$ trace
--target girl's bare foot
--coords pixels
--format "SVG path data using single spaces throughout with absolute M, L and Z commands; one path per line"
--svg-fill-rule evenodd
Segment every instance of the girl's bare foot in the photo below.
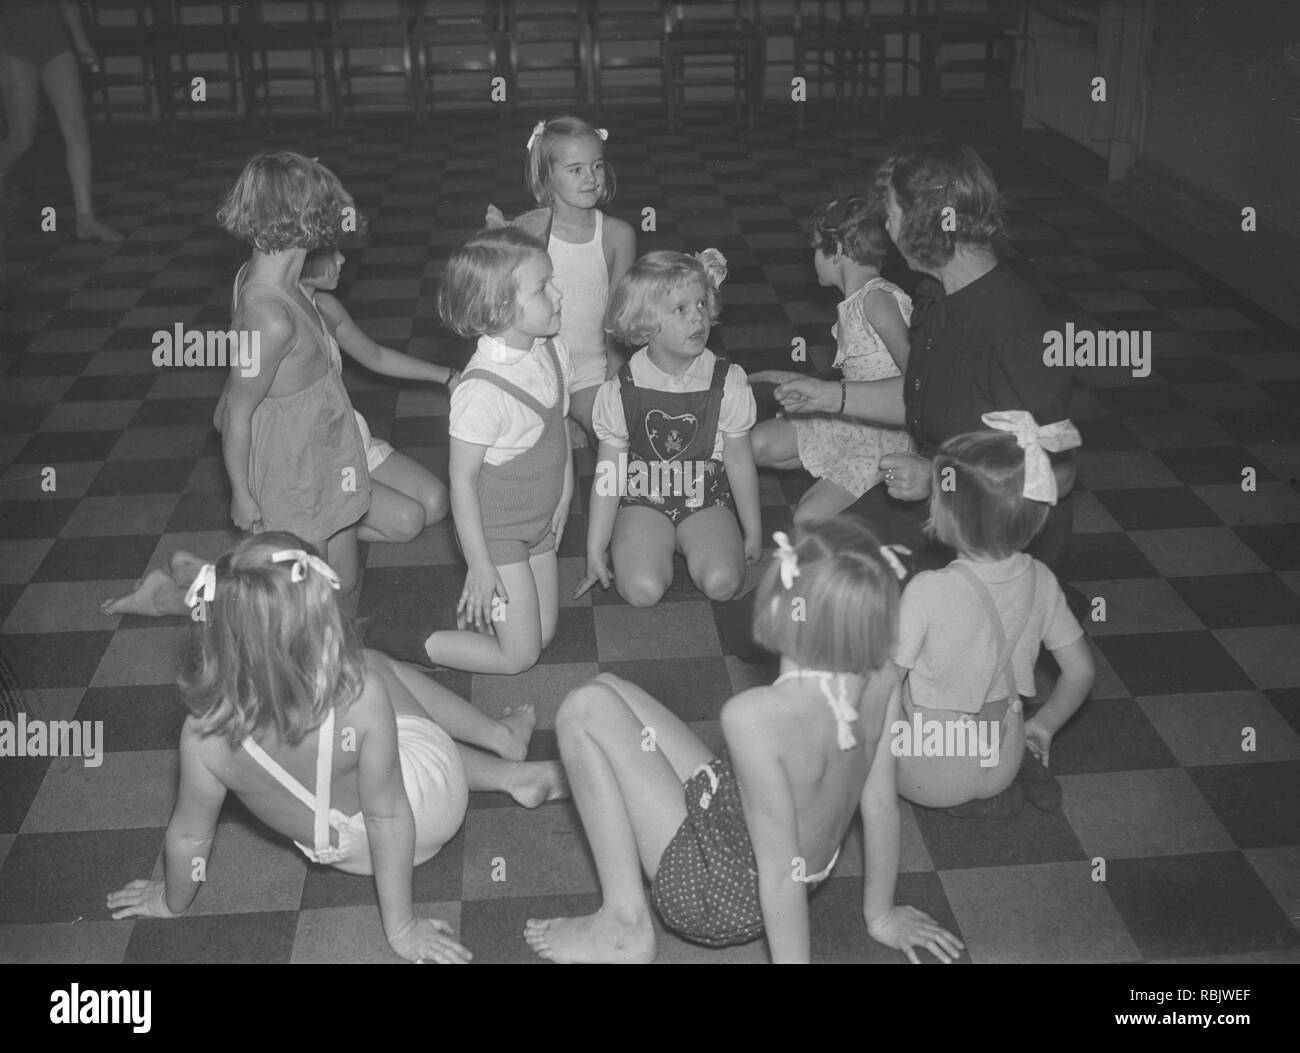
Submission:
M 569 795 L 569 789 L 563 767 L 558 761 L 540 761 L 536 762 L 520 762 L 514 765 L 505 788 L 519 805 L 530 809 L 535 808 L 548 801 L 564 798 Z
M 78 240 L 87 241 L 99 241 L 113 243 L 124 241 L 124 235 L 109 228 L 92 215 L 86 216 L 78 215 L 76 222 L 76 236 Z
M 657 951 L 652 921 L 644 909 L 634 921 L 619 920 L 606 906 L 596 913 L 578 918 L 529 919 L 526 925 L 525 938 L 534 951 L 544 958 L 560 963 L 599 963 L 644 964 L 653 961 Z
M 530 703 L 508 709 L 497 722 L 503 728 L 495 751 L 504 759 L 516 761 L 524 761 L 537 719 L 535 707 Z
M 178 585 L 187 588 L 197 576 L 205 561 L 191 553 L 183 550 L 177 550 L 169 557 L 169 567 L 171 575 Z
M 179 588 L 168 571 L 156 567 L 147 573 L 145 577 L 136 582 L 131 592 L 123 596 L 107 600 L 99 608 L 104 615 L 133 614 L 154 617 L 184 613 L 183 596 L 179 595 Z

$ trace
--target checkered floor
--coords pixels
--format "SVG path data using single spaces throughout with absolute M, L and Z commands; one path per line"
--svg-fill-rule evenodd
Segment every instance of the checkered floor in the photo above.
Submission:
M 171 136 L 152 126 L 96 134 L 100 214 L 130 234 L 119 247 L 74 242 L 63 209 L 57 233 L 38 233 L 39 208 L 66 200 L 58 140 L 46 141 L 10 186 L 0 367 L 0 653 L 28 716 L 105 721 L 107 757 L 98 769 L 70 759 L 0 759 L 0 958 L 11 961 L 393 961 L 382 940 L 372 882 L 307 865 L 292 846 L 267 834 L 234 802 L 223 813 L 206 885 L 184 920 L 114 923 L 104 910 L 105 893 L 155 870 L 176 779 L 177 655 L 185 621 L 101 616 L 98 606 L 179 547 L 215 555 L 232 541 L 218 443 L 208 424 L 222 373 L 151 366 L 151 332 L 176 325 L 226 327 L 230 279 L 243 253 L 214 223 L 215 202 L 251 152 L 272 145 L 318 155 L 339 172 L 373 223 L 365 244 L 349 252 L 342 294 L 372 336 L 442 362 L 462 363 L 467 348 L 439 330 L 433 302 L 440 261 L 493 201 L 522 208 L 523 117 L 506 126 L 468 118 L 435 126 L 377 117 L 342 130 L 284 124 L 274 136 L 220 123 L 188 126 Z M 1013 822 L 957 820 L 905 806 L 899 895 L 962 934 L 971 961 L 1300 960 L 1300 528 L 1300 357 L 1295 338 L 1189 264 L 1090 203 L 1004 142 L 978 141 L 1011 201 L 1012 261 L 1054 309 L 1080 326 L 1154 331 L 1154 373 L 1142 380 L 1114 368 L 1081 373 L 1075 416 L 1084 435 L 1074 548 L 1062 578 L 1106 602 L 1106 620 L 1088 625 L 1100 671 L 1092 697 L 1052 750 L 1066 800 L 1056 815 L 1027 810 Z M 775 117 L 751 135 L 703 114 L 674 136 L 651 114 L 607 118 L 621 190 L 612 211 L 634 220 L 653 206 L 658 227 L 638 248 L 720 246 L 732 263 L 715 345 L 751 369 L 784 366 L 796 335 L 825 363 L 835 300 L 816 285 L 801 225 L 819 199 L 864 176 L 887 145 L 853 119 L 825 116 L 801 135 Z M 735 618 L 682 585 L 655 610 L 633 610 L 600 590 L 562 608 L 558 638 L 533 671 L 513 679 L 452 673 L 439 678 L 490 714 L 526 698 L 543 714 L 532 755 L 554 757 L 553 715 L 566 690 L 607 669 L 643 684 L 714 742 L 721 702 L 765 673 L 734 658 Z M 453 922 L 479 962 L 531 960 L 521 934 L 526 917 L 590 910 L 598 903 L 593 869 L 573 807 L 559 802 L 528 813 L 501 796 L 475 795 L 462 833 L 414 876 L 418 906 Z M 446 396 L 442 389 L 389 383 L 349 372 L 347 385 L 376 432 L 446 477 Z M 363 614 L 414 588 L 439 597 L 462 581 L 447 523 L 405 546 L 370 546 L 359 606 Z M 813 956 L 821 961 L 902 961 L 870 941 L 861 922 L 861 851 L 856 831 L 832 880 L 812 897 Z M 764 472 L 761 487 L 765 531 L 785 528 L 806 480 Z M 665 937 L 661 961 L 763 961 L 764 944 L 714 953 Z M 561 551 L 562 593 L 581 575 L 586 479 Z M 56 469 L 56 492 L 40 489 L 44 467 Z M 1242 492 L 1245 467 L 1256 471 L 1256 489 Z

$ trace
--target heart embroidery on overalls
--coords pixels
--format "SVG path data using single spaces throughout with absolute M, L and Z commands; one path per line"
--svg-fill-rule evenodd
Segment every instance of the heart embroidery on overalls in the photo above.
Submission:
M 698 427 L 698 418 L 693 414 L 684 414 L 676 416 L 670 416 L 658 409 L 652 409 L 646 415 L 644 425 L 651 448 L 660 461 L 671 461 L 680 456 L 694 441 Z

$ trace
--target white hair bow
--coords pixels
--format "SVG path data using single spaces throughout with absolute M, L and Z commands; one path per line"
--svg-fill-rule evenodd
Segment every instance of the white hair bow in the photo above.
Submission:
M 208 563 L 202 565 L 198 573 L 185 594 L 185 603 L 187 607 L 193 609 L 199 602 L 210 603 L 214 599 L 216 585 L 215 564 Z
M 800 574 L 796 552 L 787 535 L 779 531 L 772 534 L 777 546 L 777 558 L 779 562 L 779 574 L 782 585 L 787 590 L 792 588 L 794 581 Z
M 595 128 L 596 133 L 603 143 L 608 140 L 609 133 L 607 129 L 603 128 Z
M 296 583 L 303 581 L 309 568 L 324 576 L 331 588 L 337 590 L 341 588 L 341 580 L 335 571 L 323 560 L 300 549 L 294 550 L 282 550 L 273 554 L 271 558 L 274 564 L 292 560 L 291 582 Z
M 695 255 L 695 259 L 704 267 L 715 287 L 720 287 L 728 273 L 728 265 L 725 256 L 717 248 L 708 248 Z
M 526 151 L 530 151 L 536 141 L 544 132 L 546 128 L 546 121 L 540 119 L 533 128 L 526 144 Z
M 894 572 L 899 581 L 906 579 L 908 571 L 906 567 L 899 557 L 899 553 L 910 557 L 913 553 L 908 547 L 898 544 L 888 544 L 880 547 L 879 552 L 881 556 Z
M 1066 420 L 1042 426 L 1037 425 L 1032 414 L 1021 410 L 989 412 L 982 416 L 983 423 L 993 429 L 1012 433 L 1024 454 L 1025 463 L 1023 497 L 1055 505 L 1057 501 L 1057 485 L 1047 452 L 1063 452 L 1080 446 L 1082 441 L 1078 431 L 1070 421 Z

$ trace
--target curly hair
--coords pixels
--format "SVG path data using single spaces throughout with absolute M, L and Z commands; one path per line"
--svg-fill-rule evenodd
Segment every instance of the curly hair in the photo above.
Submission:
M 878 169 L 876 187 L 891 189 L 902 212 L 902 225 L 897 240 L 900 251 L 925 267 L 939 267 L 951 260 L 958 244 L 991 247 L 1004 228 L 997 184 L 992 171 L 974 148 L 948 140 L 935 139 L 904 145 Z
M 365 230 L 365 219 L 357 214 L 351 197 L 333 172 L 317 161 L 292 152 L 277 152 L 257 155 L 251 159 L 226 194 L 217 216 L 225 230 L 264 253 L 273 253 L 292 248 L 312 249 L 336 244 L 345 233 Z M 344 226 L 349 218 L 354 222 L 351 227 Z
M 550 179 L 557 146 L 563 139 L 589 137 L 603 144 L 604 139 L 595 127 L 581 118 L 574 116 L 560 116 L 543 121 L 543 131 L 534 139 L 527 158 L 525 176 L 528 187 L 538 205 L 549 206 L 554 202 L 554 190 Z M 604 205 L 614 198 L 617 186 L 616 174 L 611 163 L 603 158 L 602 145 L 603 175 L 603 190 L 596 205 Z
M 532 255 L 539 254 L 546 258 L 546 246 L 538 239 L 514 226 L 484 230 L 472 236 L 449 255 L 438 287 L 437 302 L 440 316 L 447 327 L 462 337 L 472 337 L 499 332 L 512 324 L 517 311 L 517 269 Z
M 818 207 L 812 219 L 810 240 L 812 247 L 829 257 L 839 252 L 858 264 L 879 267 L 888 253 L 890 241 L 886 228 L 886 215 L 885 194 L 880 188 L 873 188 L 867 195 L 833 200 Z
M 365 678 L 360 642 L 339 609 L 333 589 L 321 574 L 312 569 L 298 582 L 292 581 L 292 563 L 271 560 L 278 551 L 299 549 L 316 556 L 316 550 L 291 533 L 274 532 L 248 537 L 216 563 L 215 594 L 199 624 L 196 653 L 180 683 L 185 707 L 202 722 L 203 733 L 223 735 L 234 749 L 247 737 L 272 727 L 283 742 L 293 746 L 323 721 L 329 709 L 345 710 L 362 694 Z
M 692 280 L 698 280 L 705 294 L 710 321 L 715 324 L 720 314 L 721 306 L 717 289 L 705 266 L 695 257 L 679 252 L 660 250 L 645 254 L 633 264 L 610 294 L 604 325 L 605 330 L 627 346 L 644 346 L 660 329 L 663 300 L 675 289 Z

